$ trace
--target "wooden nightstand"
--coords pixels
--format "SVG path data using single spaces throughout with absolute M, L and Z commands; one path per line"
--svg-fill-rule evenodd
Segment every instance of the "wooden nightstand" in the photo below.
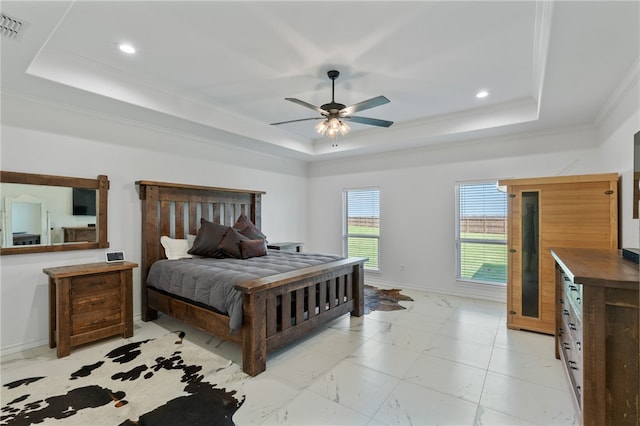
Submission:
M 119 334 L 126 338 L 133 336 L 132 286 L 132 269 L 139 265 L 131 262 L 109 263 L 97 263 L 47 268 L 42 271 L 49 276 L 49 344 L 51 348 L 57 347 L 57 357 L 69 356 L 71 347 Z
M 279 250 L 283 251 L 296 252 L 301 252 L 303 243 L 297 242 L 280 242 L 276 243 L 270 243 L 267 245 L 268 249 Z

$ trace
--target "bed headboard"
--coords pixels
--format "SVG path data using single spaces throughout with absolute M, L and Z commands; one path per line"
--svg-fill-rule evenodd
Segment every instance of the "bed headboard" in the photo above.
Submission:
M 266 192 L 260 191 L 232 189 L 141 180 L 135 183 L 139 188 L 139 197 L 141 201 L 142 219 L 142 246 L 141 261 L 142 283 L 143 288 L 150 267 L 155 261 L 165 258 L 164 251 L 160 243 L 160 237 L 164 235 L 174 238 L 183 239 L 189 234 L 196 235 L 200 224 L 200 219 L 204 218 L 212 222 L 230 226 L 234 224 L 240 214 L 244 213 L 257 227 L 261 229 L 261 196 Z

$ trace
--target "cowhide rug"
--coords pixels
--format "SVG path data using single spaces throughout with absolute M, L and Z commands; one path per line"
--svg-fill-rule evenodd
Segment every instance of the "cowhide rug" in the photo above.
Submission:
M 411 297 L 401 294 L 401 289 L 382 289 L 368 285 L 364 285 L 365 303 L 365 314 L 369 314 L 371 312 L 376 310 L 383 311 L 389 311 L 407 309 L 398 303 L 400 301 L 414 301 Z
M 125 344 L 110 351 L 102 358 L 82 366 L 70 374 L 56 376 L 56 363 L 69 358 L 50 360 L 49 376 L 26 377 L 3 385 L 1 423 L 8 425 L 48 424 L 53 423 L 67 425 L 196 425 L 200 424 L 221 425 L 233 425 L 232 416 L 245 400 L 241 385 L 246 376 L 237 365 L 205 350 L 183 341 L 184 332 L 169 333 L 160 338 Z

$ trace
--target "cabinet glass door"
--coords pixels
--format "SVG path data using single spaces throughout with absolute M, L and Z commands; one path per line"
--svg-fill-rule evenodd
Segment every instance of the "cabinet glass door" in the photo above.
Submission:
M 521 249 L 522 257 L 521 261 L 522 303 L 522 316 L 539 318 L 539 296 L 540 292 L 539 273 L 539 192 L 534 192 L 523 192 L 521 209 L 522 219 L 522 233 L 521 237 L 522 245 Z

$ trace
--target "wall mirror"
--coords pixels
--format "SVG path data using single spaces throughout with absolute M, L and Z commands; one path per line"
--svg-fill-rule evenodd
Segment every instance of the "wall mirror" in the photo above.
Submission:
M 107 238 L 107 206 L 109 183 L 107 176 L 101 175 L 94 179 L 0 171 L 0 255 L 91 249 L 110 247 Z

